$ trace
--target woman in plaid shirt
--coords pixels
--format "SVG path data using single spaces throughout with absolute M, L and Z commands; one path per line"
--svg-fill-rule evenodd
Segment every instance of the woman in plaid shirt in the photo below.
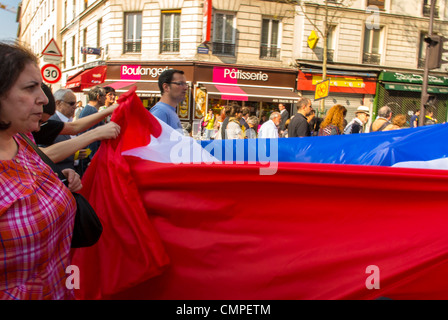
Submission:
M 78 191 L 82 186 L 79 177 L 74 171 L 69 169 L 64 172 L 69 182 L 69 190 L 18 133 L 26 134 L 32 139 L 31 132 L 38 130 L 42 112 L 42 106 L 49 101 L 41 88 L 42 79 L 36 56 L 32 53 L 18 45 L 0 43 L 0 299 L 73 299 L 73 292 L 65 286 L 68 275 L 65 271 L 70 264 L 70 246 L 76 208 L 76 203 L 70 191 Z

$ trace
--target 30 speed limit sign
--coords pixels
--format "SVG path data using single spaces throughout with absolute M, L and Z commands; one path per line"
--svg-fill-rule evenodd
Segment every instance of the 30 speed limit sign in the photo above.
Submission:
M 45 64 L 41 69 L 41 74 L 43 78 L 44 81 L 51 84 L 56 83 L 60 80 L 62 75 L 60 70 L 59 67 L 53 64 Z

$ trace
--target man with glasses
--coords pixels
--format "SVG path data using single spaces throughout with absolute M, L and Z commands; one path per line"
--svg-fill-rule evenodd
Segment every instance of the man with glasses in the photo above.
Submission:
M 69 89 L 59 89 L 54 93 L 54 97 L 56 106 L 56 112 L 48 119 L 66 123 L 74 121 L 73 120 L 77 102 L 75 94 Z M 56 164 L 61 171 L 68 168 L 75 170 L 74 154 L 64 160 Z M 71 135 L 58 135 L 54 141 L 54 143 L 65 141 L 71 139 Z
M 149 110 L 153 115 L 173 128 L 183 134 L 183 130 L 178 116 L 176 110 L 180 103 L 185 99 L 188 88 L 188 86 L 183 70 L 169 69 L 163 72 L 159 77 L 158 83 L 161 94 L 161 99 Z

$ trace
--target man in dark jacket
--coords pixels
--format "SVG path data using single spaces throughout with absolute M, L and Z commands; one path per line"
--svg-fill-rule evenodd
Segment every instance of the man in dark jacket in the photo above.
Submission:
M 292 118 L 288 127 L 288 138 L 295 137 L 304 137 L 311 136 L 311 131 L 307 119 L 307 117 L 311 112 L 313 110 L 311 104 L 311 100 L 307 98 L 302 98 L 297 105 L 297 114 Z
M 289 118 L 289 112 L 287 111 L 285 106 L 281 103 L 278 106 L 281 117 L 281 121 L 279 127 L 279 135 L 280 137 L 283 136 L 283 132 L 285 131 L 286 123 L 286 122 Z

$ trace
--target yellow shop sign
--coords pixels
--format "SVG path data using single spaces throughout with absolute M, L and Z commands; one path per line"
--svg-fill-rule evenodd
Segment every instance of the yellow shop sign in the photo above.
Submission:
M 316 46 L 319 39 L 318 34 L 313 30 L 308 38 L 308 46 L 312 49 L 314 49 Z
M 341 77 L 339 78 L 340 77 L 337 78 L 332 78 L 330 84 L 331 86 L 338 87 L 363 88 L 366 87 L 362 78 Z M 312 80 L 312 84 L 315 85 L 320 82 L 322 81 L 322 76 L 313 76 Z

